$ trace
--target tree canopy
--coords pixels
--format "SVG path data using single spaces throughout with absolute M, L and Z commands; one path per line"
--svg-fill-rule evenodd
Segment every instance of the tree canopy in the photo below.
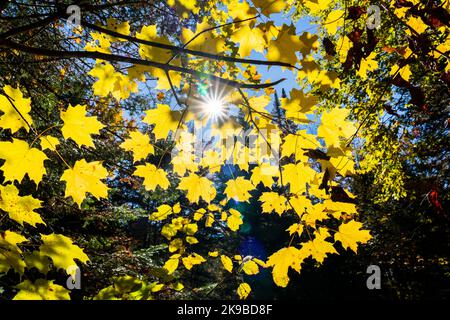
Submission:
M 449 1 L 422 1 L 260 0 L 196 0 L 126 1 L 0 1 L 0 297 L 11 299 L 181 299 L 295 297 L 300 286 L 308 282 L 306 275 L 321 272 L 359 280 L 370 264 L 380 265 L 389 290 L 381 298 L 440 297 L 448 288 L 448 195 L 450 48 Z M 69 290 L 65 282 L 82 274 L 82 290 Z M 347 289 L 356 297 L 361 287 Z

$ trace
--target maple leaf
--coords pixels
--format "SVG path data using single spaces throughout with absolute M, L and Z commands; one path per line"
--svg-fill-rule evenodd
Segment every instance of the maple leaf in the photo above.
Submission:
M 71 106 L 70 104 L 66 111 L 61 111 L 61 119 L 63 120 L 64 124 L 61 130 L 63 135 L 66 140 L 70 138 L 77 143 L 80 148 L 83 144 L 88 147 L 95 147 L 92 139 L 90 134 L 99 134 L 100 130 L 105 126 L 97 120 L 95 116 L 86 116 L 86 105 L 81 105 Z
M 10 129 L 11 133 L 15 133 L 22 127 L 29 131 L 30 129 L 29 125 L 32 125 L 32 120 L 29 114 L 31 110 L 31 98 L 24 98 L 22 93 L 19 88 L 14 88 L 8 85 L 6 85 L 2 88 L 6 95 L 0 95 L 0 111 L 3 113 L 0 117 L 0 127 L 6 129 Z
M 230 38 L 234 43 L 239 43 L 238 52 L 241 57 L 246 57 L 250 55 L 253 50 L 257 52 L 264 52 L 266 44 L 263 31 L 257 27 L 250 27 L 250 25 L 246 25 L 244 26 L 239 26 L 238 30 L 234 32 Z
M 250 181 L 242 177 L 235 178 L 237 179 L 227 181 L 226 185 L 227 185 L 224 192 L 227 196 L 230 199 L 234 199 L 237 201 L 244 201 L 248 202 L 251 196 L 249 192 L 249 191 L 254 189 L 254 187 Z
M 109 63 L 97 61 L 94 67 L 88 74 L 99 79 L 94 83 L 92 87 L 95 95 L 106 97 L 109 93 L 114 91 L 116 83 L 121 79 L 117 76 L 120 74 L 116 72 L 114 67 Z
M 357 73 L 362 79 L 367 79 L 367 72 L 375 70 L 378 66 L 378 62 L 374 59 L 376 58 L 376 53 L 372 52 L 368 57 L 364 58 L 362 58 L 360 63 L 360 67 Z
M 329 34 L 332 35 L 336 34 L 338 28 L 342 27 L 344 24 L 344 11 L 340 9 L 336 9 L 338 10 L 332 10 L 328 15 L 326 19 L 322 24 Z
M 45 256 L 41 252 L 36 250 L 37 251 L 27 252 L 23 254 L 25 263 L 28 270 L 29 269 L 36 268 L 39 272 L 43 274 L 47 274 L 50 269 L 50 261 L 49 257 Z
M 144 134 L 139 131 L 133 131 L 129 133 L 130 137 L 123 142 L 120 146 L 122 148 L 133 153 L 133 161 L 135 162 L 146 158 L 148 154 L 154 154 L 154 148 L 150 141 L 149 136 Z
M 334 237 L 335 241 L 340 241 L 345 250 L 349 248 L 357 254 L 357 244 L 358 242 L 363 244 L 368 242 L 371 238 L 370 232 L 366 230 L 360 230 L 362 226 L 362 223 L 352 220 L 350 222 L 340 225 L 338 232 L 335 233 Z
M 294 65 L 296 64 L 298 59 L 296 53 L 304 46 L 299 39 L 295 34 L 294 27 L 292 26 L 288 26 L 284 24 L 282 28 L 279 32 L 277 36 L 276 40 L 271 40 L 268 45 L 267 60 L 272 61 L 279 61 L 288 63 Z
M 140 46 L 139 53 L 142 58 L 162 63 L 166 63 L 172 56 L 172 52 L 170 50 L 141 44 Z M 151 25 L 147 26 L 143 26 L 140 33 L 136 33 L 136 38 L 138 39 L 157 42 L 163 44 L 171 45 L 170 41 L 165 37 L 158 36 L 157 27 L 156 25 Z
M 28 173 L 29 178 L 37 183 L 41 181 L 44 174 L 46 174 L 46 170 L 44 166 L 44 160 L 48 159 L 46 155 L 41 151 L 35 148 L 30 148 L 28 144 L 24 141 L 15 139 L 11 142 L 0 141 L 0 159 L 5 159 L 5 162 L 2 167 L 3 173 L 6 181 L 15 181 L 13 180 L 21 181 Z
M 229 6 L 228 7 L 228 15 L 232 17 L 234 21 L 235 20 L 243 20 L 248 19 L 254 17 L 258 14 L 257 10 L 253 7 L 250 7 L 250 6 L 247 1 L 238 2 L 240 1 L 238 0 L 232 0 Z
M 347 139 L 353 134 L 355 133 L 356 129 L 352 122 L 346 120 L 349 113 L 349 109 L 339 108 L 335 108 L 330 111 L 323 114 L 321 120 L 321 124 L 318 129 L 318 136 L 324 138 L 325 142 L 328 147 L 334 146 L 339 147 L 340 143 L 340 137 Z
M 295 233 L 297 233 L 299 237 L 300 236 L 301 236 L 303 232 L 303 225 L 298 223 L 294 223 L 287 229 L 285 230 L 288 231 L 291 236 Z
M 320 263 L 322 263 L 329 253 L 337 253 L 331 242 L 325 241 L 326 238 L 331 237 L 327 229 L 321 227 L 314 233 L 315 237 L 314 240 L 306 242 L 307 243 L 303 244 L 301 250 L 309 253 L 312 258 L 316 260 Z
M 169 245 L 168 250 L 169 248 L 169 252 L 174 252 L 180 250 L 182 247 L 183 249 L 183 240 L 179 238 L 172 240 Z
M 181 178 L 180 182 L 177 189 L 188 191 L 186 196 L 191 203 L 199 203 L 201 197 L 205 202 L 210 203 L 214 199 L 216 195 L 216 191 L 213 185 L 213 182 L 205 177 L 201 177 L 194 173 L 191 173 L 189 176 Z
M 290 185 L 290 192 L 294 194 L 300 194 L 306 190 L 306 183 L 310 183 L 314 178 L 316 176 L 317 172 L 308 166 L 300 162 L 296 164 L 290 163 L 283 166 L 282 176 L 283 178 L 283 182 Z
M 157 211 L 152 213 L 149 217 L 149 220 L 154 221 L 160 221 L 165 219 L 170 215 L 174 213 L 179 213 L 181 210 L 179 204 L 174 206 L 173 208 L 167 204 L 163 204 L 157 208 Z
M 60 285 L 54 284 L 54 280 L 38 279 L 33 283 L 29 280 L 25 280 L 15 287 L 20 290 L 14 297 L 13 300 L 70 300 L 69 290 Z
M 222 53 L 225 49 L 225 42 L 220 35 L 216 34 L 211 30 L 207 31 L 205 30 L 211 29 L 213 26 L 209 24 L 208 20 L 204 19 L 201 23 L 197 23 L 195 32 L 189 29 L 185 28 L 182 29 L 182 40 L 185 45 L 187 44 L 187 48 L 192 50 L 215 54 Z
M 277 194 L 279 193 L 273 192 L 263 192 L 259 199 L 263 204 L 262 205 L 262 212 L 269 213 L 273 211 L 277 213 L 281 216 L 284 211 L 286 211 L 286 205 L 287 199 L 282 195 Z
M 242 270 L 243 270 L 245 274 L 250 275 L 254 275 L 259 273 L 259 268 L 257 263 L 251 260 L 244 262 L 242 266 Z
M 130 25 L 128 21 L 121 22 L 114 18 L 108 18 L 107 21 L 106 29 L 110 30 L 123 35 L 129 35 L 130 33 Z M 112 36 L 108 36 L 111 42 L 118 41 L 126 41 L 125 39 L 119 38 Z
M 289 281 L 288 273 L 289 267 L 300 273 L 301 264 L 305 257 L 303 253 L 298 249 L 294 247 L 285 247 L 270 256 L 267 261 L 266 265 L 273 268 L 272 273 L 275 284 L 281 287 L 286 287 Z
M 20 273 L 23 274 L 25 266 L 25 263 L 22 258 L 22 251 L 17 244 L 28 240 L 23 236 L 18 233 L 8 230 L 0 233 L 0 250 L 3 254 L 0 254 L 0 273 L 5 273 L 11 268 Z
M 193 253 L 188 256 L 183 258 L 182 259 L 183 265 L 184 265 L 186 269 L 190 270 L 194 265 L 197 265 L 202 263 L 206 261 L 202 256 L 196 253 Z
M 159 169 L 153 164 L 146 163 L 145 165 L 141 165 L 136 167 L 136 172 L 135 170 L 134 175 L 144 178 L 143 184 L 146 190 L 150 191 L 154 191 L 158 185 L 163 189 L 167 189 L 171 184 L 167 178 L 167 173 L 163 169 Z
M 306 133 L 306 130 L 300 130 L 295 134 L 289 134 L 285 137 L 281 147 L 282 149 L 282 157 L 288 157 L 294 154 L 295 156 L 295 160 L 298 161 L 307 162 L 308 160 L 307 156 L 304 155 L 305 151 L 304 149 L 315 149 L 321 145 L 316 141 L 315 136 L 310 134 Z
M 172 111 L 168 105 L 162 104 L 157 104 L 157 108 L 145 111 L 146 115 L 143 120 L 146 123 L 154 125 L 153 132 L 155 136 L 156 140 L 161 139 L 166 139 L 170 131 L 175 132 L 179 124 L 181 117 L 181 113 L 178 111 Z
M 182 17 L 186 19 L 188 18 L 190 13 L 198 14 L 198 13 L 200 9 L 197 5 L 197 1 L 195 0 L 167 0 L 167 4 L 175 8 L 178 13 L 181 14 Z
M 285 9 L 287 5 L 286 1 L 284 0 L 269 0 L 271 1 L 263 0 L 253 0 L 253 4 L 258 8 L 260 8 L 262 14 L 268 16 L 273 13 L 278 13 Z
M 237 291 L 237 293 L 240 299 L 242 300 L 247 298 L 251 291 L 251 287 L 246 283 L 241 283 L 238 288 Z
M 101 180 L 107 178 L 108 172 L 102 165 L 100 161 L 87 162 L 84 158 L 75 163 L 74 167 L 65 170 L 60 180 L 66 182 L 65 198 L 71 196 L 74 202 L 80 206 L 83 201 L 86 197 L 86 193 L 88 192 L 98 199 L 101 198 L 107 198 L 108 188 Z
M 250 178 L 251 183 L 255 186 L 256 186 L 260 183 L 267 187 L 271 187 L 274 183 L 274 177 L 279 177 L 279 168 L 275 166 L 273 166 L 268 163 L 262 163 L 262 164 L 256 167 L 252 170 L 252 174 Z
M 179 263 L 180 254 L 174 254 L 166 261 L 163 267 L 165 269 L 166 269 L 169 275 L 173 273 L 178 267 Z
M 242 217 L 240 212 L 236 210 L 231 208 L 230 210 L 229 208 L 230 215 L 227 219 L 227 224 L 231 231 L 236 231 L 240 228 L 238 227 L 243 224 L 243 222 Z
M 305 95 L 302 90 L 293 89 L 290 94 L 290 98 L 281 98 L 281 107 L 286 110 L 286 117 L 293 121 L 297 123 L 305 123 L 309 122 L 308 117 L 307 119 L 306 114 L 312 111 L 319 100 L 314 95 L 308 94 Z
M 223 265 L 224 269 L 231 273 L 233 269 L 233 264 L 232 259 L 225 255 L 221 255 L 220 257 L 222 265 Z
M 52 259 L 54 266 L 58 269 L 60 268 L 68 271 L 76 265 L 74 258 L 85 264 L 89 261 L 89 258 L 79 246 L 74 245 L 72 239 L 60 234 L 53 234 L 48 235 L 41 235 L 41 239 L 43 243 L 39 249 L 42 255 L 47 256 Z
M 321 11 L 325 9 L 328 9 L 332 1 L 333 0 L 306 0 L 304 3 L 305 6 L 309 9 L 312 14 L 317 14 Z
M 49 136 L 45 136 L 41 137 L 41 146 L 42 150 L 44 150 L 48 149 L 52 151 L 55 151 L 57 146 L 59 145 L 59 141 L 58 138 L 51 136 L 47 135 Z
M 38 213 L 33 211 L 41 207 L 41 201 L 30 196 L 19 196 L 19 191 L 14 185 L 0 186 L 0 209 L 8 213 L 9 217 L 17 222 L 23 226 L 24 221 L 25 222 L 35 227 L 37 223 L 45 224 L 41 217 Z

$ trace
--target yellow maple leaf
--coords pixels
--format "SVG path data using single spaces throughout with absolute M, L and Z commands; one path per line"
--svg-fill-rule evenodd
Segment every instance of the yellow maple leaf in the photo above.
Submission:
M 210 251 L 212 252 L 208 252 L 208 255 L 212 257 L 218 257 L 218 253 L 219 255 L 218 251 Z
M 303 193 L 306 189 L 306 183 L 310 183 L 314 178 L 316 176 L 317 172 L 307 165 L 304 164 L 300 162 L 296 164 L 291 163 L 287 164 L 282 167 L 283 168 L 282 175 L 284 184 L 290 184 L 290 193 L 295 194 L 299 194 Z
M 35 227 L 37 223 L 45 224 L 40 215 L 36 212 L 34 210 L 41 207 L 41 201 L 30 196 L 19 196 L 19 191 L 14 185 L 10 184 L 5 186 L 0 185 L 0 209 L 8 213 L 9 217 L 17 222 L 22 225 L 25 222 Z
M 232 0 L 228 6 L 228 15 L 232 17 L 234 21 L 248 19 L 254 17 L 258 14 L 257 10 L 253 7 L 250 6 L 247 1 Z
M 194 265 L 197 265 L 202 263 L 206 261 L 202 256 L 196 253 L 193 253 L 188 256 L 183 258 L 182 259 L 183 265 L 184 265 L 186 269 L 190 270 Z
M 185 28 L 182 29 L 182 40 L 185 45 L 187 44 L 187 48 L 192 50 L 199 51 L 207 53 L 216 54 L 223 52 L 225 49 L 225 42 L 219 34 L 215 34 L 213 30 L 205 31 L 212 28 L 213 26 L 209 24 L 207 19 L 204 19 L 201 23 L 197 23 L 195 32 L 189 29 Z
M 303 225 L 298 223 L 294 223 L 287 229 L 285 230 L 288 231 L 290 235 L 294 235 L 292 234 L 297 233 L 299 237 L 300 236 L 301 236 L 303 232 Z
M 29 270 L 33 268 L 36 268 L 39 272 L 43 274 L 47 274 L 50 269 L 50 259 L 39 251 L 37 250 L 36 250 L 31 252 L 27 252 L 23 254 L 26 266 Z
M 52 151 L 55 151 L 57 146 L 59 145 L 59 141 L 58 138 L 48 135 L 49 136 L 45 136 L 41 137 L 41 146 L 42 150 L 44 150 L 48 149 Z
M 66 182 L 65 198 L 71 196 L 74 202 L 80 206 L 83 201 L 86 197 L 86 193 L 88 192 L 98 199 L 107 197 L 108 187 L 101 180 L 107 178 L 108 172 L 99 161 L 87 162 L 84 158 L 75 163 L 74 167 L 65 170 L 60 180 Z
M 215 198 L 216 194 L 216 190 L 213 185 L 213 182 L 205 177 L 201 177 L 194 173 L 191 173 L 189 176 L 181 178 L 180 182 L 177 189 L 188 191 L 186 196 L 190 202 L 195 203 L 199 203 L 201 197 L 205 202 L 209 203 Z
M 145 165 L 141 165 L 136 167 L 136 172 L 135 170 L 134 175 L 144 178 L 143 184 L 146 190 L 150 191 L 154 191 L 158 185 L 163 189 L 167 189 L 171 184 L 167 178 L 167 173 L 163 169 L 159 169 L 153 164 L 146 163 Z
M 27 142 L 13 138 L 13 142 L 1 141 L 0 144 L 0 159 L 4 159 L 5 161 L 2 167 L 3 173 L 6 181 L 15 181 L 13 180 L 21 181 L 28 173 L 29 178 L 37 183 L 41 181 L 44 174 L 46 174 L 46 170 L 44 166 L 44 161 L 48 159 L 46 155 L 41 151 L 35 148 L 30 148 Z
M 229 208 L 230 215 L 227 219 L 227 226 L 233 231 L 237 231 L 239 228 L 243 223 L 242 217 L 240 212 L 236 210 L 231 208 L 230 210 Z
M 357 250 L 358 242 L 363 244 L 368 242 L 371 238 L 370 232 L 367 230 L 360 230 L 362 226 L 362 223 L 352 220 L 350 222 L 341 224 L 339 228 L 338 232 L 335 233 L 334 237 L 335 241 L 340 241 L 345 249 L 351 248 L 356 254 Z
M 262 212 L 267 213 L 271 213 L 273 210 L 281 216 L 286 209 L 287 209 L 286 204 L 287 200 L 284 196 L 279 194 L 276 192 L 263 192 L 259 199 L 262 203 Z
M 233 264 L 232 259 L 225 255 L 221 255 L 220 257 L 222 265 L 223 265 L 224 269 L 231 273 L 233 269 Z
M 230 199 L 234 199 L 237 201 L 244 201 L 248 202 L 249 198 L 250 200 L 251 195 L 249 191 L 254 189 L 255 188 L 250 181 L 242 177 L 235 178 L 237 179 L 227 181 L 226 183 L 226 187 L 224 192 L 227 196 Z
M 146 158 L 148 154 L 154 154 L 154 148 L 150 141 L 149 136 L 144 134 L 139 131 L 132 131 L 129 138 L 124 141 L 120 146 L 122 148 L 133 153 L 133 158 L 135 162 Z
M 171 51 L 167 49 L 141 44 L 140 46 L 139 53 L 142 58 L 161 63 L 166 63 L 173 55 Z M 156 25 L 151 25 L 147 26 L 143 26 L 140 32 L 136 33 L 136 38 L 143 40 L 151 41 L 169 45 L 171 44 L 167 38 L 163 36 L 158 36 L 157 27 Z
M 175 238 L 177 239 L 173 239 L 169 244 L 169 246 L 168 248 L 170 253 L 180 250 L 182 247 L 183 249 L 183 240 L 180 238 Z
M 289 134 L 285 136 L 283 143 L 281 147 L 283 152 L 281 153 L 282 157 L 289 157 L 294 154 L 296 161 L 307 162 L 308 158 L 305 154 L 304 156 L 305 150 L 303 149 L 315 149 L 321 145 L 317 141 L 315 136 L 311 134 L 306 133 L 306 130 L 300 130 L 293 134 Z
M 251 287 L 246 283 L 241 283 L 238 288 L 237 291 L 237 293 L 240 299 L 242 300 L 247 298 L 251 291 Z
M 252 1 L 255 6 L 260 9 L 262 14 L 268 16 L 273 13 L 278 13 L 285 9 L 287 5 L 286 1 L 284 0 L 254 0 Z
M 0 232 L 0 250 L 3 254 L 0 254 L 0 273 L 5 273 L 11 268 L 20 273 L 23 274 L 26 265 L 22 258 L 22 251 L 17 244 L 28 240 L 23 236 L 18 233 L 8 230 L 4 232 Z
M 324 138 L 325 143 L 329 147 L 334 146 L 339 147 L 340 145 L 341 138 L 348 139 L 355 133 L 356 129 L 354 125 L 351 121 L 345 120 L 349 114 L 349 110 L 344 108 L 340 108 L 336 107 L 330 111 L 323 114 L 321 120 L 321 124 L 318 129 L 318 136 Z
M 297 63 L 298 58 L 296 54 L 303 46 L 299 38 L 295 33 L 295 28 L 292 26 L 283 25 L 282 29 L 279 32 L 276 39 L 269 42 L 267 55 L 266 56 L 268 61 L 279 61 L 288 63 L 294 65 Z
M 281 287 L 286 287 L 289 281 L 288 273 L 289 267 L 300 273 L 301 265 L 305 257 L 300 250 L 294 247 L 285 247 L 270 256 L 267 261 L 266 265 L 273 268 L 272 273 L 275 284 Z
M 178 267 L 179 263 L 180 254 L 174 254 L 166 261 L 163 267 L 165 269 L 166 269 L 169 275 L 173 273 Z
M 297 123 L 305 123 L 309 122 L 308 118 L 305 116 L 313 110 L 318 101 L 317 97 L 311 94 L 306 94 L 301 90 L 293 89 L 290 94 L 290 98 L 281 98 L 281 107 L 286 110 L 286 117 L 291 120 Z
M 182 17 L 183 18 L 187 19 L 188 18 L 190 13 L 192 12 L 194 14 L 198 14 L 200 9 L 197 5 L 197 1 L 195 0 L 167 0 L 167 4 L 176 9 L 177 13 L 179 13 Z
M 86 105 L 80 105 L 72 106 L 70 104 L 66 111 L 61 111 L 61 119 L 63 120 L 64 124 L 61 130 L 63 135 L 66 140 L 70 138 L 77 143 L 80 147 L 84 145 L 88 147 L 95 147 L 92 139 L 91 134 L 99 134 L 101 129 L 105 126 L 99 122 L 95 116 L 86 116 Z
M 34 283 L 29 280 L 25 280 L 15 287 L 20 290 L 14 297 L 13 300 L 70 300 L 69 290 L 60 285 L 54 284 L 54 280 L 37 279 Z
M 404 80 L 409 81 L 410 77 L 412 74 L 410 69 L 410 65 L 406 65 L 400 68 L 400 66 L 396 64 L 391 68 L 390 75 L 394 75 L 399 74 Z
M 337 254 L 337 252 L 333 246 L 333 243 L 324 240 L 329 237 L 331 237 L 327 229 L 321 227 L 314 233 L 315 237 L 314 239 L 303 244 L 301 250 L 307 252 L 305 254 L 309 255 L 320 263 L 322 263 L 328 254 L 335 253 Z
M 242 270 L 243 270 L 245 274 L 250 275 L 254 275 L 259 273 L 259 268 L 257 263 L 251 260 L 244 262 L 242 266 Z
M 372 52 L 368 57 L 364 58 L 362 58 L 360 63 L 360 67 L 357 73 L 362 79 L 367 79 L 367 72 L 375 70 L 378 66 L 378 62 L 374 59 L 376 58 L 376 53 Z
M 344 18 L 345 14 L 343 10 L 339 9 L 335 10 L 332 10 L 328 15 L 324 22 L 322 24 L 329 34 L 332 35 L 336 34 L 338 28 L 342 27 L 344 24 Z
M 308 8 L 309 8 L 311 14 L 317 14 L 321 11 L 329 8 L 329 6 L 332 1 L 333 0 L 306 0 L 304 3 L 304 5 Z
M 423 21 L 420 17 L 417 17 L 411 16 L 406 23 L 410 28 L 420 34 L 424 33 L 428 27 Z M 410 35 L 411 35 L 411 31 L 408 29 L 405 31 Z
M 178 126 L 181 119 L 181 113 L 178 111 L 172 111 L 168 105 L 162 104 L 157 104 L 157 108 L 145 111 L 146 115 L 143 120 L 146 123 L 154 125 L 153 132 L 155 136 L 156 140 L 161 139 L 166 139 L 170 131 L 175 132 Z
M 279 177 L 279 169 L 277 166 L 273 166 L 268 163 L 262 163 L 262 164 L 256 167 L 252 170 L 252 174 L 250 178 L 251 183 L 255 186 L 256 186 L 260 183 L 267 187 L 271 187 L 274 183 L 274 177 Z
M 0 111 L 3 113 L 0 117 L 0 127 L 6 129 L 10 129 L 12 134 L 16 132 L 21 128 L 25 128 L 28 132 L 30 130 L 29 125 L 32 125 L 33 122 L 29 113 L 31 110 L 31 98 L 24 98 L 22 93 L 19 88 L 14 88 L 6 84 L 3 88 L 5 95 L 0 95 Z
M 239 25 L 238 30 L 233 33 L 230 38 L 234 43 L 239 43 L 238 52 L 241 57 L 246 57 L 250 55 L 253 50 L 257 52 L 264 52 L 266 44 L 263 31 L 257 27 L 252 27 L 249 25 Z
M 39 249 L 42 255 L 49 256 L 52 260 L 54 266 L 58 269 L 71 270 L 69 269 L 76 265 L 74 258 L 85 264 L 89 261 L 89 258 L 79 246 L 74 245 L 72 239 L 60 234 L 53 234 L 47 235 L 41 235 L 41 239 L 43 242 Z
M 94 83 L 92 87 L 95 95 L 106 97 L 109 93 L 114 91 L 115 89 L 116 82 L 120 80 L 117 73 L 112 65 L 103 61 L 97 61 L 94 67 L 88 74 L 99 79 Z
M 149 220 L 154 221 L 160 221 L 165 219 L 170 215 L 174 213 L 175 213 L 172 207 L 166 204 L 163 204 L 157 208 L 157 211 L 150 214 L 149 219 Z

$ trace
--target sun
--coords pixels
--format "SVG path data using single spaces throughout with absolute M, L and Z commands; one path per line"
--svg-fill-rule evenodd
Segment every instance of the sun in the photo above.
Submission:
M 225 102 L 220 97 L 216 97 L 211 95 L 207 95 L 209 96 L 205 97 L 201 104 L 201 111 L 205 117 L 214 121 L 218 121 L 223 119 L 225 117 L 227 108 Z
M 204 111 L 210 116 L 212 117 L 216 117 L 224 113 L 224 103 L 220 99 L 212 98 L 207 98 L 203 106 Z

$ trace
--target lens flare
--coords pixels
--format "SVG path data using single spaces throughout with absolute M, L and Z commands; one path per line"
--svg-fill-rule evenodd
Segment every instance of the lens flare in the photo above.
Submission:
M 208 97 L 203 104 L 203 110 L 208 117 L 211 118 L 217 118 L 223 115 L 224 115 L 225 106 L 222 100 L 216 98 L 212 98 Z

